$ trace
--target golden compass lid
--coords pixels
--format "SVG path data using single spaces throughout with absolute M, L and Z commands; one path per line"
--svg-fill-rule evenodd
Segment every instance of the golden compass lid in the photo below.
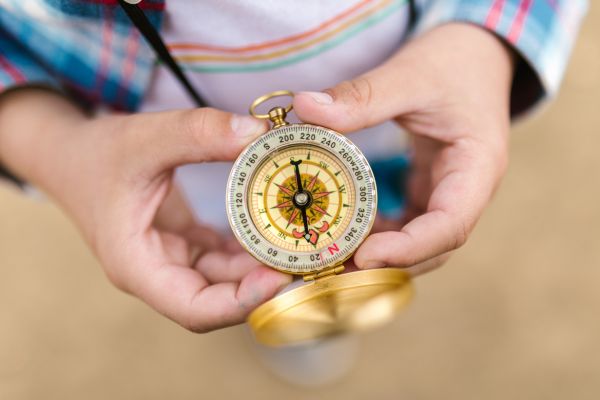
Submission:
M 409 276 L 405 271 L 390 268 L 359 271 L 319 278 L 305 285 L 284 293 L 265 303 L 253 311 L 248 320 L 256 338 L 261 343 L 272 346 L 287 345 L 321 339 L 345 333 L 365 331 L 383 325 L 393 319 L 396 315 L 409 301 L 413 292 Z
M 366 158 L 352 142 L 339 133 L 325 127 L 307 124 L 289 124 L 285 119 L 292 107 L 274 107 L 266 114 L 256 114 L 256 106 L 273 97 L 293 95 L 290 91 L 277 91 L 256 99 L 250 108 L 252 116 L 272 120 L 272 129 L 249 145 L 236 160 L 228 181 L 227 210 L 230 224 L 236 237 L 247 251 L 264 264 L 283 272 L 303 277 L 304 285 L 284 292 L 254 310 L 247 320 L 259 343 L 276 346 L 311 341 L 344 333 L 360 331 L 379 326 L 391 320 L 412 296 L 412 288 L 409 275 L 404 271 L 394 268 L 345 272 L 344 261 L 348 260 L 368 235 L 374 223 L 377 205 L 377 192 L 374 176 Z

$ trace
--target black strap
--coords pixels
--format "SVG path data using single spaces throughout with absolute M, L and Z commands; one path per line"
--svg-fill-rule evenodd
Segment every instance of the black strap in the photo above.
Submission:
M 417 8 L 415 0 L 409 0 L 409 12 L 408 31 L 411 31 L 414 27 L 416 23 L 417 19 Z
M 168 49 L 164 43 L 160 35 L 147 18 L 143 11 L 137 5 L 128 3 L 122 0 L 119 0 L 119 3 L 129 18 L 151 46 L 158 57 L 171 71 L 179 81 L 182 86 L 184 87 L 188 94 L 194 101 L 198 107 L 207 107 L 206 101 L 202 98 L 197 90 L 193 86 L 186 77 L 180 67 L 171 55 Z

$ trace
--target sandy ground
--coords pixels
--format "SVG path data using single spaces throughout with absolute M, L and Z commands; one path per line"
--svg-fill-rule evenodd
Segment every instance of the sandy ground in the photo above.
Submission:
M 238 327 L 200 336 L 189 333 L 151 311 L 142 303 L 112 288 L 69 221 L 53 205 L 25 198 L 9 190 L 0 188 L 0 399 L 166 399 L 234 398 L 253 399 L 442 399 L 600 399 L 600 156 L 600 12 L 596 8 L 586 21 L 559 99 L 540 115 L 514 128 L 511 165 L 502 187 L 469 242 L 444 268 L 417 280 L 418 296 L 408 310 L 392 325 L 362 337 L 362 348 L 356 368 L 345 380 L 316 391 L 289 386 L 258 365 L 242 328 Z

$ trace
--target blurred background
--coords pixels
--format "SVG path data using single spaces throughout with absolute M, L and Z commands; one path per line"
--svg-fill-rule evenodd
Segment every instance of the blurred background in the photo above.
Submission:
M 316 390 L 287 385 L 258 364 L 243 326 L 203 335 L 190 334 L 149 309 L 143 303 L 112 288 L 69 221 L 51 204 L 19 195 L 8 188 L 0 187 L 0 399 L 96 399 L 119 398 L 166 399 L 232 398 L 257 399 L 365 399 L 600 399 L 600 162 L 600 12 L 593 8 L 586 20 L 559 98 L 540 114 L 514 127 L 511 164 L 503 185 L 466 246 L 458 252 L 445 267 L 416 280 L 417 295 L 410 308 L 388 327 L 362 336 L 357 366 L 344 380 Z

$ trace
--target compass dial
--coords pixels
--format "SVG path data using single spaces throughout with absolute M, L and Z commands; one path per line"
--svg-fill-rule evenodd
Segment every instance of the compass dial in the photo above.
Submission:
M 321 127 L 305 124 L 295 124 L 272 130 L 250 145 L 240 156 L 233 167 L 228 184 L 227 207 L 230 223 L 238 239 L 247 250 L 263 263 L 282 271 L 297 274 L 306 274 L 340 264 L 352 254 L 368 233 L 373 223 L 376 207 L 376 191 L 372 172 L 366 160 L 355 145 L 338 133 Z

